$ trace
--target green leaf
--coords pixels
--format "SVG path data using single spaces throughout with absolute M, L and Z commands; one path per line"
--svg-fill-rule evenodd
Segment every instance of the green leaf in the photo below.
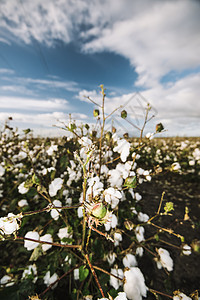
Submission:
M 82 281 L 86 279 L 89 273 L 89 270 L 83 266 L 82 265 L 79 269 L 79 280 Z
M 165 204 L 164 211 L 165 209 L 165 213 L 167 213 L 175 209 L 173 207 L 173 202 L 168 202 Z

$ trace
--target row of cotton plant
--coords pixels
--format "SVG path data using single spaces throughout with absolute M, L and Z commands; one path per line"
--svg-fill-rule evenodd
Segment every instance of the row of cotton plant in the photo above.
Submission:
M 179 255 L 191 255 L 193 249 L 180 234 L 161 227 L 156 223 L 156 219 L 171 215 L 173 211 L 173 203 L 168 202 L 163 204 L 163 194 L 158 205 L 158 211 L 152 216 L 141 210 L 140 202 L 143 198 L 136 188 L 144 182 L 149 182 L 156 173 L 152 162 L 156 161 L 163 166 L 169 158 L 161 159 L 160 153 L 150 141 L 155 134 L 132 141 L 118 136 L 117 132 L 105 132 L 104 125 L 107 117 L 104 112 L 105 89 L 101 86 L 102 99 L 101 114 L 96 109 L 94 114 L 99 128 L 94 138 L 93 131 L 86 126 L 81 129 L 71 123 L 65 127 L 74 136 L 69 138 L 55 139 L 35 139 L 25 134 L 23 139 L 9 127 L 1 135 L 1 153 L 0 176 L 1 204 L 0 233 L 2 254 L 5 258 L 4 266 L 1 270 L 2 275 L 0 282 L 2 293 L 18 294 L 21 299 L 57 299 L 59 293 L 64 293 L 63 299 L 129 299 L 138 300 L 149 295 L 164 295 L 175 300 L 180 299 L 191 299 L 180 291 L 174 291 L 174 295 L 169 295 L 164 291 L 154 291 L 150 281 L 146 283 L 145 272 L 140 267 L 140 260 L 144 255 L 151 256 L 154 268 L 158 270 L 162 269 L 166 270 L 166 276 L 173 271 L 174 263 L 169 249 L 155 243 L 159 238 L 159 233 L 169 233 L 176 237 L 179 243 Z M 181 171 L 181 164 L 177 155 L 170 158 L 170 166 L 169 171 Z M 152 226 L 158 229 L 153 244 L 146 237 L 146 228 Z M 190 151 L 189 161 L 196 160 L 194 165 L 199 164 L 197 146 Z M 149 166 L 146 161 L 148 155 L 151 159 Z M 125 118 L 125 110 L 120 114 Z

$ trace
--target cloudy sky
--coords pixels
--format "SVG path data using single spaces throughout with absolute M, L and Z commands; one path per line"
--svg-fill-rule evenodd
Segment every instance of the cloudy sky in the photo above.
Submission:
M 108 121 L 134 135 L 138 133 L 136 127 L 141 128 L 147 102 L 151 103 L 152 109 L 149 116 L 156 115 L 146 126 L 146 132 L 154 130 L 156 123 L 162 122 L 166 129 L 165 135 L 172 136 L 200 136 L 200 1 L 195 0 L 35 0 L 0 0 L 0 128 L 4 123 L 7 117 L 13 116 L 12 126 L 16 126 L 20 129 L 31 128 L 38 134 L 55 134 L 55 129 L 52 125 L 68 122 L 69 116 L 83 123 L 95 123 L 92 113 L 95 104 L 88 101 L 87 96 L 94 100 L 98 105 L 101 101 L 99 84 L 103 84 L 106 89 L 106 110 L 108 114 L 120 105 L 128 111 L 128 123 L 119 119 L 120 109 Z M 134 126 L 130 127 L 130 121 Z

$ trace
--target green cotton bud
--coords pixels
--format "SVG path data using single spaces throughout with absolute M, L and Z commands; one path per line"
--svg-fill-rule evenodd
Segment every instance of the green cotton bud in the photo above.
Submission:
M 162 123 L 158 123 L 156 126 L 156 132 L 160 132 L 165 129 L 164 128 L 164 127 Z
M 112 133 L 116 133 L 116 129 L 113 125 L 112 128 Z
M 108 131 L 105 136 L 105 138 L 109 141 L 111 139 L 112 135 L 113 134 L 109 131 Z
M 126 119 L 127 118 L 127 114 L 126 110 L 123 110 L 121 113 L 121 118 Z
M 128 188 L 136 188 L 137 184 L 137 180 L 136 176 L 130 176 L 132 177 L 127 177 L 125 181 L 124 186 Z
M 103 219 L 106 215 L 107 214 L 107 210 L 105 206 L 104 207 L 103 203 L 97 203 L 97 205 L 96 203 L 92 209 L 92 215 L 97 218 L 99 219 Z
M 93 111 L 93 115 L 94 117 L 98 117 L 100 113 L 98 109 L 94 109 Z
M 69 126 L 71 131 L 75 130 L 77 128 L 75 123 L 71 123 L 70 126 Z
M 85 127 L 88 131 L 90 127 L 86 122 Z

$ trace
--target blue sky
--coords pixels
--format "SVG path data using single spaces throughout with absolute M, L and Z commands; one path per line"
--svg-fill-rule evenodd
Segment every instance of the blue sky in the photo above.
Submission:
M 95 123 L 92 114 L 94 106 L 83 96 L 89 96 L 99 104 L 101 100 L 99 85 L 103 83 L 107 90 L 106 111 L 109 113 L 115 108 L 125 104 L 129 114 L 129 120 L 140 127 L 144 118 L 145 98 L 152 106 L 152 113 L 156 117 L 147 125 L 146 132 L 153 131 L 156 123 L 162 122 L 167 130 L 164 135 L 173 136 L 200 136 L 200 103 L 199 99 L 200 89 L 200 2 L 196 0 L 92 0 L 56 0 L 25 0 L 1 0 L 0 5 L 0 123 L 2 127 L 7 117 L 12 116 L 11 124 L 21 129 L 30 128 L 37 134 L 50 135 L 61 134 L 61 131 L 52 126 L 60 124 L 58 120 L 67 124 L 69 119 L 69 114 L 80 123 Z M 120 110 L 113 115 L 113 120 L 117 125 L 135 135 L 137 131 L 118 118 Z M 139 91 L 142 96 L 134 94 Z

